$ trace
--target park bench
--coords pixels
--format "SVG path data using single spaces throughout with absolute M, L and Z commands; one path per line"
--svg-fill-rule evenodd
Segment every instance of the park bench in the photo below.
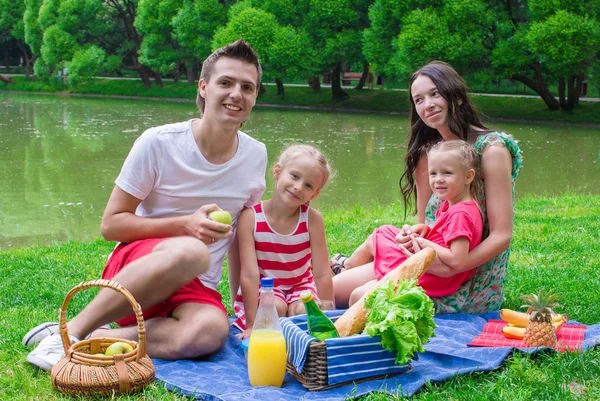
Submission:
M 362 73 L 358 72 L 359 73 L 353 72 L 344 72 L 342 76 L 342 80 L 345 81 L 357 81 L 361 79 Z
M 351 81 L 359 81 L 363 73 L 357 72 L 343 72 L 341 78 L 342 84 L 347 86 L 351 84 Z M 372 87 L 374 82 L 374 76 L 372 72 L 369 72 L 366 84 L 370 87 Z M 323 73 L 323 84 L 330 84 L 331 80 L 330 72 Z
M 359 81 L 363 73 L 359 72 L 344 72 L 342 75 L 342 84 L 345 85 L 350 85 L 351 81 Z M 368 87 L 372 88 L 373 86 L 374 81 L 374 77 L 372 72 L 369 72 L 368 74 L 366 83 Z

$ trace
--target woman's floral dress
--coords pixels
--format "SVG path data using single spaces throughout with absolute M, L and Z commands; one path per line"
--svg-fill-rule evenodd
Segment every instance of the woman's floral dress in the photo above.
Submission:
M 432 297 L 436 308 L 436 313 L 457 313 L 457 312 L 474 314 L 488 311 L 499 310 L 503 301 L 504 285 L 507 273 L 510 252 L 509 248 L 484 265 L 477 267 L 471 279 L 460 286 L 456 293 L 443 297 Z M 474 145 L 480 157 L 488 146 L 500 143 L 508 149 L 513 159 L 512 174 L 512 197 L 514 206 L 514 183 L 523 164 L 522 152 L 516 141 L 512 136 L 502 132 L 491 132 L 478 137 Z M 428 202 L 426 210 L 426 223 L 430 226 L 434 225 L 435 213 L 441 203 L 434 193 Z M 484 230 L 482 241 L 489 235 L 489 229 L 487 217 L 485 193 L 478 199 L 484 215 Z

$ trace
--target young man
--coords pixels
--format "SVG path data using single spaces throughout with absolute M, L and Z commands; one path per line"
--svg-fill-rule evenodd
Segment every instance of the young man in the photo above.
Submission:
M 229 248 L 228 264 L 233 292 L 239 284 L 239 259 L 234 235 L 238 217 L 243 208 L 252 206 L 259 201 L 264 191 L 267 157 L 265 145 L 238 131 L 255 104 L 262 72 L 257 55 L 247 43 L 239 41 L 217 50 L 204 61 L 198 89 L 197 102 L 202 118 L 149 129 L 138 138 L 125 162 L 109 200 L 102 220 L 101 231 L 105 239 L 120 242 L 108 260 L 102 278 L 117 281 L 130 291 L 144 311 L 148 354 L 152 357 L 171 360 L 197 357 L 217 351 L 225 343 L 229 330 L 226 310 L 216 289 L 222 275 L 222 264 L 225 253 Z M 74 342 L 84 338 L 101 336 L 137 340 L 138 331 L 131 307 L 125 298 L 109 289 L 102 289 L 90 304 L 68 323 L 68 331 Z M 64 354 L 60 335 L 48 335 L 59 328 L 55 323 L 45 323 L 31 330 L 22 341 L 26 345 L 40 344 L 27 356 L 27 361 L 43 370 L 50 370 Z M 218 209 L 228 210 L 233 216 L 232 227 L 210 220 L 207 214 Z M 107 333 L 105 325 L 116 320 L 121 327 Z

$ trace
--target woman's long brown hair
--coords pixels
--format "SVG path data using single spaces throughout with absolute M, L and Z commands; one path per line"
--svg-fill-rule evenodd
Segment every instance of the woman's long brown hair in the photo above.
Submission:
M 399 181 L 403 198 L 406 218 L 410 198 L 414 196 L 415 212 L 417 208 L 416 196 L 416 184 L 414 175 L 419 159 L 426 154 L 428 148 L 442 139 L 438 131 L 426 125 L 418 115 L 411 92 L 413 82 L 420 76 L 427 76 L 432 80 L 440 94 L 448 103 L 447 123 L 450 130 L 461 139 L 466 140 L 475 127 L 484 130 L 488 130 L 481 122 L 476 109 L 467 94 L 468 89 L 465 83 L 458 73 L 447 63 L 440 61 L 433 61 L 420 69 L 413 74 L 408 87 L 409 99 L 411 104 L 410 123 L 410 134 L 406 157 L 405 169 Z

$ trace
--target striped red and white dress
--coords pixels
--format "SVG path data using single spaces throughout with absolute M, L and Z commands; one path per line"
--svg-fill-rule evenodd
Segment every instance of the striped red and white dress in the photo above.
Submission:
M 263 210 L 262 202 L 253 207 L 255 223 L 254 234 L 256 254 L 260 277 L 274 277 L 274 294 L 288 305 L 300 299 L 299 294 L 305 290 L 309 290 L 313 293 L 313 297 L 318 300 L 316 287 L 311 268 L 311 258 L 310 237 L 308 229 L 308 216 L 309 206 L 301 205 L 297 226 L 292 233 L 284 235 L 276 232 L 269 224 Z M 246 329 L 246 324 L 241 287 L 236 296 L 234 307 L 234 311 L 237 317 L 233 324 L 242 330 Z

